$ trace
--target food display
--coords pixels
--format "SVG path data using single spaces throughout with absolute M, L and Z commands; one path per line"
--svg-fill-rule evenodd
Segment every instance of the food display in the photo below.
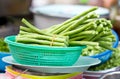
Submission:
M 94 12 L 94 11 L 98 9 L 98 7 L 93 7 L 59 24 L 57 24 L 45 29 L 40 29 L 33 25 L 24 18 L 20 21 L 24 24 L 20 26 L 19 34 L 6 37 L 4 41 L 8 44 L 10 51 L 12 54 L 12 56 L 10 56 L 12 60 L 13 65 L 18 64 L 18 68 L 20 66 L 26 69 L 30 68 L 34 70 L 39 68 L 41 70 L 38 72 L 42 71 L 46 73 L 55 72 L 52 70 L 56 70 L 55 73 L 68 73 L 67 71 L 63 71 L 63 70 L 68 69 L 68 71 L 72 69 L 72 73 L 79 72 L 80 72 L 80 74 L 85 71 L 91 66 L 96 65 L 97 67 L 91 70 L 96 70 L 102 68 L 104 65 L 104 69 L 113 67 L 118 66 L 118 64 L 110 65 L 114 60 L 118 59 L 119 54 L 116 52 L 119 52 L 118 48 L 116 48 L 118 44 L 118 40 L 117 33 L 116 35 L 113 29 L 112 31 L 112 25 L 111 21 L 104 18 L 100 18 L 99 15 Z M 90 56 L 99 55 L 99 54 L 104 52 L 105 51 L 111 51 L 99 56 L 105 57 L 107 62 L 105 64 L 107 63 L 107 67 L 103 64 L 101 59 L 92 57 L 96 61 L 87 62 L 87 58 L 87 57 L 90 58 Z M 85 62 L 82 62 L 81 61 L 83 60 L 80 60 L 83 57 L 81 56 L 86 57 L 83 61 Z M 16 74 L 17 72 L 12 71 Z M 109 57 L 111 57 L 110 60 L 109 59 L 108 61 Z M 32 78 L 30 79 L 36 79 L 34 78 L 36 77 Z M 11 59 L 9 58 L 8 57 L 9 60 L 6 61 L 8 61 Z M 116 43 L 115 47 L 114 43 Z M 80 62 L 79 64 L 76 62 Z M 63 78 L 61 79 L 65 79 L 67 78 Z M 115 61 L 117 62 L 120 60 Z M 39 77 L 38 75 L 36 78 Z M 104 55 L 108 54 L 107 55 L 107 56 Z M 101 67 L 99 67 L 100 64 Z

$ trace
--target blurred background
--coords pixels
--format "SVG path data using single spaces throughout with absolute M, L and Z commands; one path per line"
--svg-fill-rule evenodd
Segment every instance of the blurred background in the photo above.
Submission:
M 34 10 L 37 8 L 41 8 L 48 5 L 61 5 L 59 6 L 65 5 L 80 6 L 79 9 L 82 9 L 81 6 L 85 7 L 86 6 L 98 6 L 103 8 L 101 9 L 105 9 L 105 11 L 103 10 L 99 11 L 100 15 L 102 11 L 102 17 L 104 17 L 111 20 L 113 24 L 113 28 L 119 35 L 120 36 L 120 4 L 120 0 L 88 0 L 0 0 L 0 37 L 4 37 L 10 35 L 17 34 L 19 29 L 19 27 L 21 24 L 21 19 L 24 18 L 25 18 L 36 26 L 40 28 L 45 28 L 58 23 L 62 22 L 67 19 L 71 17 L 69 16 L 68 18 L 67 16 L 63 14 L 64 16 L 59 16 L 56 15 L 54 16 L 55 13 L 53 13 L 57 11 L 59 12 L 62 11 L 62 9 L 59 10 L 59 8 L 54 9 L 54 11 L 46 10 L 48 11 L 43 11 L 43 13 L 39 12 L 41 11 L 37 12 Z M 65 12 L 69 13 L 74 14 L 74 11 L 70 10 L 72 9 L 68 7 Z M 52 14 L 52 16 L 48 15 L 51 14 Z M 62 13 L 60 13 L 61 15 L 62 15 Z M 47 8 L 49 8 L 48 6 Z M 107 9 L 107 13 L 106 11 Z
M 100 18 L 105 18 L 111 20 L 113 25 L 113 28 L 118 34 L 120 38 L 120 0 L 0 0 L 0 52 L 9 52 L 9 50 L 6 43 L 4 41 L 4 37 L 11 35 L 15 35 L 18 34 L 19 30 L 19 26 L 22 25 L 21 20 L 23 18 L 27 19 L 28 21 L 37 27 L 41 29 L 49 27 L 53 25 L 58 24 L 80 13 L 94 6 L 98 6 L 100 8 L 96 11 L 100 16 Z M 5 70 L 5 65 L 0 63 L 0 72 Z M 116 56 L 113 55 L 114 61 L 115 59 L 116 61 L 117 57 L 119 62 L 120 55 L 119 54 L 114 55 Z M 7 56 L 3 54 L 5 53 L 0 53 L 0 61 L 4 63 L 1 59 L 3 56 Z M 4 69 L 3 69 L 1 65 L 3 65 Z M 9 53 L 8 55 L 10 55 Z M 103 66 L 105 66 L 104 64 Z M 88 79 L 90 79 L 89 77 Z M 118 58 L 117 56 L 118 55 Z M 111 63 L 111 60 L 110 61 Z M 109 68 L 109 65 L 108 66 Z

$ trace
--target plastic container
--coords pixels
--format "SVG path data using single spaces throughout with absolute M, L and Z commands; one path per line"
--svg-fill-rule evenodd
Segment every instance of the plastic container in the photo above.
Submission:
M 11 78 L 20 79 L 82 79 L 82 73 L 77 73 L 79 72 L 73 73 L 69 73 L 58 75 L 52 75 L 48 76 L 46 75 L 42 76 L 34 75 L 31 74 L 31 75 L 26 72 L 22 71 L 22 72 L 19 70 L 12 70 L 14 69 L 10 66 L 7 66 L 6 69 L 6 74 L 9 78 L 13 79 Z M 24 73 L 23 74 L 23 72 L 24 72 Z M 22 73 L 22 74 L 21 75 L 21 73 Z
M 82 49 L 86 47 L 87 46 L 83 46 L 69 47 L 60 47 L 44 46 L 36 46 L 25 44 L 15 42 L 15 36 L 9 36 L 5 38 L 5 41 L 8 45 L 10 49 L 10 51 L 14 59 L 18 62 L 22 64 L 33 65 L 38 65 L 38 66 L 42 65 L 45 66 L 43 65 L 51 66 L 49 65 L 54 66 L 70 66 L 74 64 L 78 59 L 82 51 Z
M 96 65 L 100 63 L 100 60 L 95 58 L 85 57 L 81 57 L 83 56 L 79 57 L 78 61 L 73 65 L 71 66 L 42 66 L 28 65 L 21 64 L 15 61 L 12 56 L 8 56 L 6 57 L 5 57 L 2 59 L 3 61 L 15 66 L 17 66 L 17 68 L 24 69 L 22 70 L 29 69 L 31 71 L 39 72 L 48 73 L 70 73 L 79 72 L 83 72 L 87 70 L 90 66 L 92 66 Z
M 78 14 L 84 12 L 84 11 L 89 9 L 90 8 L 94 6 L 86 5 L 77 5 L 61 4 L 54 4 L 52 5 L 48 5 L 40 7 L 38 7 L 32 8 L 31 6 L 30 11 L 34 14 L 33 18 L 34 16 L 34 22 L 35 26 L 37 26 L 39 28 L 44 29 L 42 28 L 47 28 L 56 24 L 59 24 Z M 99 8 L 97 11 L 96 9 L 96 13 L 100 15 L 100 17 L 107 18 L 109 17 L 109 10 L 106 8 L 100 7 Z M 67 0 L 63 0 L 65 1 Z
M 92 56 L 89 57 L 97 58 L 101 60 L 101 63 L 103 63 L 107 61 L 111 56 L 112 55 L 112 51 L 111 50 L 107 50 L 104 52 L 100 52 L 102 53 Z M 116 40 L 113 44 L 114 49 L 115 48 L 118 47 L 119 43 L 119 38 L 117 33 L 113 30 L 112 31 L 115 36 Z
M 0 52 L 0 72 L 4 72 L 5 71 L 5 67 L 8 65 L 11 65 L 2 61 L 2 58 L 6 56 L 10 56 L 11 54 L 10 53 Z

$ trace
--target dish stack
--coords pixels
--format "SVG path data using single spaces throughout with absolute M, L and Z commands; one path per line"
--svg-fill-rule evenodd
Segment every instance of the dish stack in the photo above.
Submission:
M 100 61 L 100 60 L 92 58 L 86 57 L 80 57 L 80 54 L 83 48 L 85 48 L 85 46 L 71 47 L 59 47 L 41 46 L 37 46 L 25 44 L 19 43 L 18 44 L 15 40 L 16 36 L 9 36 L 5 38 L 5 42 L 8 44 L 10 51 L 12 55 L 13 56 L 8 56 L 3 58 L 3 62 L 4 61 L 8 63 L 13 65 L 11 66 L 7 66 L 6 69 L 6 75 L 12 78 L 15 78 L 20 77 L 23 79 L 29 79 L 27 78 L 36 79 L 71 79 L 82 79 L 82 72 L 86 71 L 90 66 L 95 65 L 101 62 Z

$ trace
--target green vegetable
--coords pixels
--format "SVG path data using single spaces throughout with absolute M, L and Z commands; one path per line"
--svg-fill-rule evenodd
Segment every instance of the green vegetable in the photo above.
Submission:
M 80 18 L 90 13 L 91 12 L 92 12 L 98 9 L 98 7 L 94 7 L 86 11 L 84 11 L 84 12 L 77 15 L 67 20 L 58 26 L 54 29 L 53 27 L 53 30 L 50 32 L 53 32 L 58 29 L 59 29 L 63 26 L 67 24 Z
M 104 18 L 99 18 L 99 15 L 92 11 L 98 10 L 97 9 L 97 7 L 94 7 L 90 9 L 67 20 L 62 23 L 54 25 L 48 28 L 42 30 L 37 28 L 33 25 L 29 23 L 26 19 L 23 18 L 22 21 L 23 24 L 25 24 L 25 26 L 20 26 L 20 30 L 18 35 L 16 41 L 22 43 L 36 45 L 48 45 L 48 47 L 51 43 L 52 41 L 52 46 L 63 46 L 61 47 L 77 46 L 86 45 L 87 47 L 83 50 L 82 55 L 85 56 L 89 56 L 93 55 L 98 54 L 106 50 L 118 51 L 114 48 L 112 46 L 113 44 L 116 40 L 115 36 L 112 33 L 112 23 L 108 20 Z
M 79 36 L 79 37 L 84 36 L 86 37 L 87 34 L 88 36 L 91 35 L 97 34 L 99 33 L 94 30 L 86 30 L 84 31 L 83 31 L 73 35 L 70 35 L 70 39 L 71 37 L 70 41 L 71 40 Z
M 24 38 L 24 37 L 27 38 L 34 38 L 39 40 L 40 39 L 52 41 L 53 37 L 49 36 L 42 35 L 34 33 L 27 33 L 23 35 L 17 35 L 17 38 Z M 61 42 L 66 42 L 67 41 L 67 37 L 61 37 L 63 38 L 57 37 L 53 39 L 55 40 L 54 41 L 59 42 L 63 43 Z M 18 40 L 20 39 L 16 39 Z
M 72 46 L 77 45 L 75 46 L 80 45 L 96 45 L 96 46 L 100 44 L 98 42 L 94 42 L 82 41 L 71 41 L 68 43 Z
M 43 45 L 58 46 L 65 47 L 69 45 L 68 43 L 69 37 L 68 36 L 64 36 L 52 34 L 49 33 L 48 35 L 45 31 L 44 33 L 44 30 L 41 30 L 37 28 L 31 24 L 25 19 L 23 17 L 22 21 L 26 26 L 27 27 L 23 26 L 20 26 L 20 30 L 19 33 L 16 38 L 16 42 L 18 42 L 28 44 L 28 43 L 32 44 Z
M 70 35 L 68 36 L 73 35 L 74 35 L 81 32 L 82 31 L 88 27 L 91 27 L 95 25 L 93 24 L 95 23 L 91 22 L 87 24 L 86 23 L 83 27 L 82 25 L 81 28 L 78 28 L 74 30 L 67 32 L 61 35 Z
M 22 21 L 24 24 L 32 30 L 38 33 L 44 35 L 46 35 L 51 36 L 49 34 L 42 32 L 42 31 L 31 24 L 25 19 L 23 17 Z
M 40 45 L 38 44 L 43 45 L 54 46 L 66 47 L 66 44 L 64 43 L 55 42 L 54 40 L 54 42 L 45 40 L 42 40 L 30 38 L 29 39 L 26 37 L 22 38 L 24 37 L 21 38 L 17 37 L 16 40 L 17 38 L 17 42 L 25 43 L 29 43 L 32 44 L 30 43 L 35 44 L 36 44 Z M 51 44 L 52 44 L 53 45 L 51 45 Z
M 96 16 L 93 12 L 93 14 L 89 14 L 85 16 L 84 16 L 78 20 L 70 26 L 64 30 L 61 34 L 62 34 L 71 30 L 75 28 L 81 24 L 85 22 L 83 21 L 93 18 L 98 18 L 98 17 L 97 13 Z
M 63 26 L 59 28 L 52 32 L 53 34 L 57 34 L 61 32 L 62 31 L 67 28 L 75 22 L 76 21 L 74 21 L 69 23 L 65 25 L 64 24 L 64 28 Z
M 120 61 L 120 44 L 118 48 L 119 50 L 119 51 L 115 52 L 117 51 L 113 52 L 113 53 L 109 60 L 106 62 L 100 65 L 90 67 L 88 70 L 96 71 L 109 69 L 120 66 L 120 62 L 118 61 Z
M 0 52 L 9 52 L 9 50 L 8 45 L 4 42 L 4 38 L 0 38 Z
M 31 29 L 24 26 L 20 26 L 20 31 L 31 32 L 31 33 L 34 32 L 32 33 L 36 32 L 32 30 Z

